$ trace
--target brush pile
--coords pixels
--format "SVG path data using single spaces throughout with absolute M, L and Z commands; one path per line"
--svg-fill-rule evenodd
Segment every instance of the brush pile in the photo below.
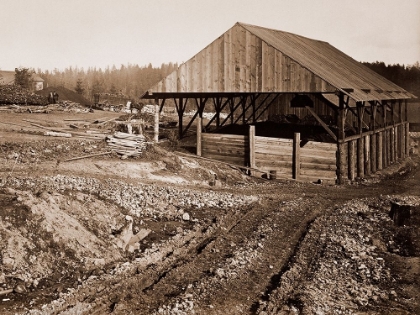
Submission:
M 113 151 L 120 155 L 121 155 L 121 159 L 125 159 L 129 157 L 135 157 L 141 155 L 146 148 L 148 143 L 146 140 L 145 136 L 141 135 L 130 134 L 121 132 L 115 132 L 114 135 L 106 137 L 106 141 Z

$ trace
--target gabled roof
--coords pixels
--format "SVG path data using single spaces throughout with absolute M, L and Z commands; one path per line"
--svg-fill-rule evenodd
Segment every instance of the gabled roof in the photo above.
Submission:
M 234 26 L 173 72 L 148 91 L 143 97 L 150 99 L 152 94 L 207 93 L 259 93 L 263 92 L 294 93 L 334 93 L 339 90 L 357 102 L 362 101 L 386 100 L 416 98 L 412 94 L 376 73 L 326 42 L 311 39 L 294 34 L 272 29 L 237 22 Z
M 4 71 L 0 70 L 0 84 L 9 85 L 9 84 L 13 84 L 15 79 L 15 71 Z
M 10 71 L 0 70 L 0 84 L 6 84 L 4 85 L 10 84 L 14 84 L 15 78 L 15 71 Z M 44 80 L 39 76 L 35 74 L 32 74 L 32 80 L 35 82 L 44 82 Z

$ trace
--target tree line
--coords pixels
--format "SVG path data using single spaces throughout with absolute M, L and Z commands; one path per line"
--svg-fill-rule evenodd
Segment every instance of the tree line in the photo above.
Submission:
M 375 61 L 377 62 L 371 63 L 363 62 L 363 64 L 382 76 L 415 95 L 420 98 L 420 63 L 417 61 L 415 64 L 406 66 L 398 64 L 387 65 L 383 62 Z
M 159 67 L 153 67 L 150 63 L 146 66 L 132 65 L 133 64 L 123 65 L 118 68 L 114 66 L 103 69 L 94 67 L 86 69 L 75 67 L 70 67 L 63 70 L 54 69 L 53 71 L 43 71 L 38 69 L 37 74 L 45 80 L 44 86 L 64 87 L 68 89 L 73 90 L 89 99 L 93 100 L 93 95 L 97 93 L 106 93 L 118 95 L 123 95 L 128 98 L 137 99 L 151 87 L 179 67 L 176 63 L 163 64 Z
M 122 65 L 117 69 L 114 65 L 103 70 L 100 68 L 88 68 L 86 71 L 82 68 L 74 67 L 67 68 L 62 71 L 56 69 L 52 71 L 46 71 L 38 70 L 37 74 L 44 79 L 47 86 L 61 86 L 73 90 L 89 99 L 93 99 L 94 93 L 106 93 L 124 95 L 129 98 L 136 99 L 142 95 L 149 88 L 178 68 L 177 63 L 170 63 L 168 64 L 163 64 L 159 67 L 154 67 L 150 64 L 146 66 L 132 65 L 133 64 Z M 398 64 L 390 65 L 378 61 L 373 63 L 363 62 L 364 65 L 403 88 L 419 97 L 420 97 L 420 66 L 419 62 L 407 66 Z

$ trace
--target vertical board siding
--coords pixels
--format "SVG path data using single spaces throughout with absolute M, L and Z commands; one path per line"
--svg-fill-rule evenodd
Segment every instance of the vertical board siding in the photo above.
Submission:
M 335 90 L 332 86 L 275 48 L 240 25 L 235 25 L 193 57 L 183 64 L 176 70 L 150 89 L 153 92 L 209 92 L 309 92 L 314 91 L 331 92 Z

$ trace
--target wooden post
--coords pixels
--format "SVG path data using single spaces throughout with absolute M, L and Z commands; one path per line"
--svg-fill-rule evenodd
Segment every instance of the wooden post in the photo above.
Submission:
M 391 147 L 390 143 L 391 135 L 391 129 L 387 129 L 385 133 L 385 139 L 386 151 L 385 149 L 386 155 L 386 166 L 384 167 L 388 167 L 391 163 Z
M 349 173 L 348 176 L 351 181 L 354 181 L 355 177 L 355 169 L 356 163 L 355 159 L 356 149 L 356 141 L 354 140 L 348 142 L 348 155 L 349 156 L 348 169 Z
M 159 139 L 159 100 L 157 99 L 155 99 L 155 103 L 154 110 L 155 108 L 154 125 L 154 142 L 158 143 Z
M 293 179 L 294 179 L 298 180 L 300 176 L 300 133 L 294 133 L 293 146 Z
M 357 103 L 358 129 L 359 138 L 357 140 L 357 175 L 360 179 L 364 177 L 364 156 L 363 135 L 362 137 L 363 129 L 363 114 L 364 110 L 363 105 L 362 103 Z
M 197 130 L 196 135 L 197 133 L 196 148 L 196 152 L 197 156 L 202 156 L 202 118 L 200 117 L 198 117 L 197 122 Z
M 378 140 L 377 138 L 378 143 L 377 148 L 377 168 L 378 170 L 382 170 L 383 168 L 383 131 L 380 131 L 378 134 Z
M 375 134 L 370 135 L 370 147 L 371 165 L 371 171 L 372 173 L 376 173 L 377 167 L 377 152 L 376 148 L 377 144 L 377 133 L 373 133 Z
M 365 173 L 368 177 L 371 173 L 371 161 L 370 163 L 371 158 L 370 145 L 370 140 L 371 140 L 369 135 L 365 135 L 367 136 L 364 136 L 364 157 Z
M 360 136 L 357 140 L 357 175 L 359 178 L 363 178 L 364 176 L 364 159 L 363 138 L 360 134 Z
M 398 158 L 399 158 L 403 159 L 404 157 L 403 150 L 404 152 L 403 144 L 404 134 L 403 129 L 404 127 L 402 123 L 403 123 L 403 111 L 402 100 L 399 100 L 399 120 L 400 124 L 398 128 Z
M 345 126 L 346 113 L 344 101 L 344 96 L 342 92 L 339 93 L 339 104 L 337 122 L 338 127 L 337 146 L 338 153 L 337 160 L 337 184 L 344 184 L 344 175 L 349 173 L 345 169 L 346 164 L 345 147 L 346 143 L 344 142 L 345 136 L 344 126 Z
M 254 125 L 250 125 L 249 128 L 249 153 L 250 167 L 252 168 L 256 168 L 255 155 L 255 127 Z
M 406 156 L 409 156 L 410 150 L 410 143 L 409 128 L 409 124 L 410 123 L 406 122 L 405 133 L 405 144 Z
M 390 130 L 390 162 L 392 165 L 395 161 L 395 127 L 392 127 Z
M 401 129 L 400 135 L 401 149 L 401 158 L 404 159 L 405 159 L 406 155 L 405 154 L 406 151 L 405 146 L 405 123 L 402 123 L 400 127 Z
M 184 105 L 184 100 L 183 98 L 179 98 L 178 105 L 175 98 L 174 100 L 178 115 L 178 136 L 180 140 L 183 136 L 183 116 L 185 108 Z

